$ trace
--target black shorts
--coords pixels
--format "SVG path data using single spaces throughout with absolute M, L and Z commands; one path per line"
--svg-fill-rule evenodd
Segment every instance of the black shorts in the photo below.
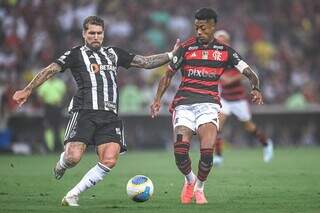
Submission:
M 123 126 L 122 122 L 118 116 L 114 113 L 109 111 L 97 110 L 80 110 L 72 113 L 72 115 L 69 121 L 66 129 L 64 143 L 73 142 L 82 142 L 88 145 L 99 145 L 111 142 L 115 142 L 119 144 L 121 148 L 120 153 L 127 151 L 126 145 L 123 139 Z

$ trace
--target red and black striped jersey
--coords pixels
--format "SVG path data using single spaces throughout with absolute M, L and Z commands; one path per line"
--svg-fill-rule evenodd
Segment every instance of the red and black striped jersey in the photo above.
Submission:
M 222 80 L 220 83 L 221 87 L 221 91 L 220 94 L 222 98 L 228 101 L 236 101 L 241 100 L 246 98 L 246 91 L 244 86 L 242 83 L 240 77 L 239 80 L 237 80 L 229 84 L 222 83 L 224 82 Z M 230 69 L 226 69 L 223 75 L 223 76 L 230 77 L 234 78 L 242 74 L 236 69 L 234 68 Z
M 221 43 L 216 40 L 214 40 L 205 46 L 199 42 L 195 37 L 191 37 L 180 46 L 169 65 L 169 69 L 171 72 L 175 72 L 180 69 L 182 76 L 181 83 L 171 105 L 170 110 L 171 112 L 177 105 L 182 105 L 198 103 L 215 103 L 220 104 L 220 100 L 218 90 L 219 79 L 226 68 L 235 67 L 241 71 L 243 70 L 243 65 L 247 66 L 238 53 L 230 47 Z

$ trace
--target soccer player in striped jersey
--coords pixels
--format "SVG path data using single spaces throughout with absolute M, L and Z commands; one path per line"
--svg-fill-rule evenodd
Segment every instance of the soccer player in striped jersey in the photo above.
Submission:
M 242 75 L 235 68 L 231 68 L 225 70 L 224 74 L 220 77 L 220 88 L 221 102 L 222 106 L 219 117 L 219 126 L 221 131 L 224 124 L 227 118 L 231 113 L 235 115 L 239 121 L 243 123 L 245 130 L 256 138 L 263 146 L 263 158 L 264 162 L 270 162 L 273 156 L 273 143 L 271 139 L 266 137 L 265 133 L 259 129 L 251 119 L 251 114 L 246 96 L 245 88 L 241 81 Z M 213 160 L 213 164 L 218 166 L 222 164 L 223 160 L 222 153 L 223 139 L 218 135 L 215 146 L 215 155 Z M 227 45 L 230 45 L 230 35 L 224 30 L 220 30 L 215 32 L 214 37 L 220 42 Z
M 169 65 L 167 71 L 160 81 L 158 87 L 157 93 L 151 107 L 151 116 L 153 117 L 159 114 L 161 98 L 170 84 L 172 78 L 179 69 L 182 75 L 181 83 L 170 108 L 174 131 L 174 153 L 176 165 L 185 178 L 180 198 L 183 204 L 191 203 L 194 197 L 197 204 L 204 204 L 208 202 L 204 193 L 204 184 L 209 174 L 212 167 L 213 157 L 213 149 L 219 127 L 218 114 L 221 105 L 218 90 L 219 78 L 226 69 L 233 66 L 250 80 L 252 87 L 251 93 L 253 102 L 257 104 L 263 103 L 260 91 L 259 79 L 255 73 L 240 56 L 237 52 L 230 47 L 217 41 L 214 37 L 214 32 L 217 21 L 217 15 L 215 11 L 209 8 L 202 8 L 196 12 L 194 26 L 195 26 L 196 36 L 192 37 L 181 44 Z M 190 143 L 194 134 L 199 135 L 200 145 L 200 157 L 197 175 L 194 174 L 191 167 L 191 160 L 189 156 Z
M 119 154 L 126 151 L 126 145 L 123 139 L 123 128 L 121 119 L 118 116 L 118 102 L 117 71 L 120 66 L 125 68 L 134 67 L 150 69 L 168 63 L 178 45 L 178 41 L 172 52 L 148 56 L 135 55 L 117 47 L 107 47 L 103 46 L 104 34 L 104 21 L 100 18 L 96 16 L 88 16 L 83 23 L 83 31 L 84 45 L 73 48 L 67 51 L 60 57 L 47 67 L 40 71 L 28 85 L 24 89 L 17 91 L 12 98 L 21 106 L 28 98 L 33 90 L 55 74 L 69 69 L 77 83 L 78 89 L 69 106 L 69 110 L 72 114 L 66 129 L 64 151 L 61 156 L 54 169 L 55 178 L 60 179 L 64 174 L 66 170 L 73 167 L 78 164 L 84 153 L 88 145 L 95 145 L 97 150 L 98 158 L 97 164 L 89 170 L 76 186 L 70 190 L 62 200 L 62 205 L 71 206 L 78 206 L 78 200 L 81 193 L 95 185 L 111 172 L 111 170 L 116 164 Z

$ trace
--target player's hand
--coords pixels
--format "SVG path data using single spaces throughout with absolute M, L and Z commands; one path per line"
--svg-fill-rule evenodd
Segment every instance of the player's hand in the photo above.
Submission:
M 179 37 L 176 41 L 176 42 L 172 51 L 170 52 L 174 55 L 178 49 L 181 45 L 181 43 Z
M 251 99 L 253 103 L 261 105 L 259 104 L 263 104 L 263 100 L 261 92 L 255 89 L 254 88 L 251 92 Z
M 155 101 L 150 105 L 151 117 L 153 118 L 159 115 L 160 109 L 160 105 L 161 107 L 160 101 Z
M 23 105 L 27 100 L 31 93 L 31 91 L 23 89 L 24 90 L 20 90 L 16 91 L 12 98 L 13 98 L 14 102 L 15 100 L 19 105 L 19 107 Z

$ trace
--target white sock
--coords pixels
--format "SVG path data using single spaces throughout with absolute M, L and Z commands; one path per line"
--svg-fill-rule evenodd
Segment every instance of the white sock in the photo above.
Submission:
M 108 174 L 111 170 L 111 169 L 107 167 L 100 163 L 99 163 L 90 169 L 76 186 L 68 192 L 66 196 L 68 197 L 71 196 L 77 196 L 82 192 L 92 187 L 102 180 L 103 180 L 104 176 Z
M 186 181 L 189 183 L 189 184 L 194 182 L 196 177 L 195 176 L 192 170 L 190 173 L 185 176 Z
M 196 182 L 195 186 L 194 191 L 203 191 L 204 189 L 204 183 L 206 183 L 197 179 Z
M 64 156 L 65 154 L 65 152 L 62 152 L 60 156 L 59 165 L 62 167 L 60 168 L 66 169 L 71 167 L 66 163 Z

